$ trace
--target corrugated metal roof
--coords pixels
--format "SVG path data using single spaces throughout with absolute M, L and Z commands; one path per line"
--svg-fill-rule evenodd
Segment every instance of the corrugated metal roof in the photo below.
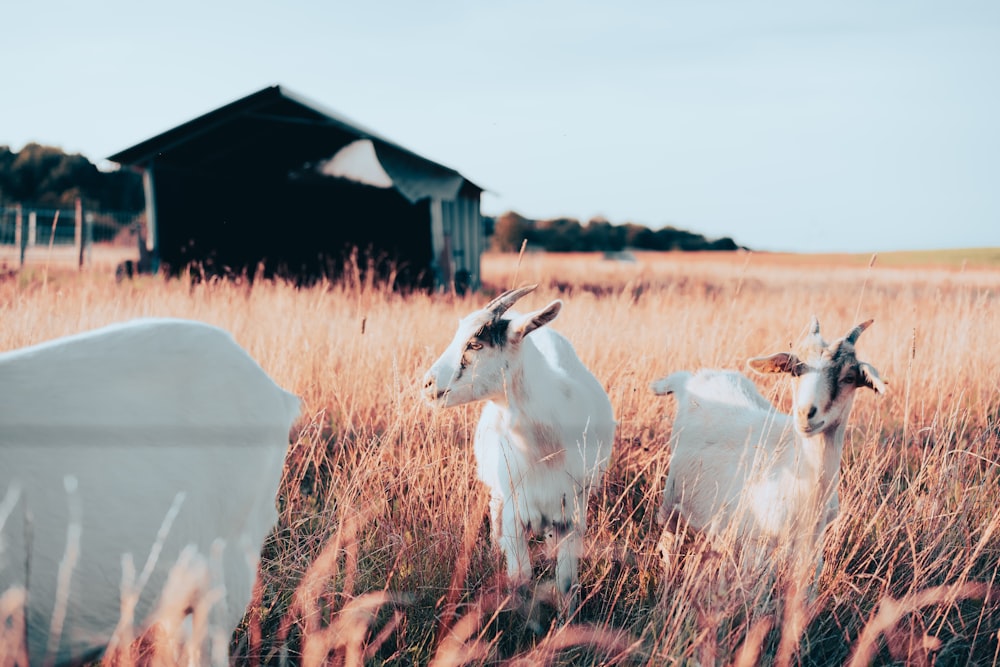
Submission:
M 378 153 L 397 163 L 404 162 L 413 175 L 421 174 L 430 181 L 452 181 L 459 178 L 479 191 L 483 189 L 462 176 L 455 170 L 425 158 L 333 111 L 326 109 L 276 84 L 214 110 L 110 156 L 110 160 L 125 165 L 147 167 L 153 162 L 178 168 L 225 169 L 227 165 L 254 165 L 261 169 L 287 172 L 331 157 L 344 146 L 359 139 L 371 139 Z M 404 194 L 413 199 L 412 189 Z M 396 183 L 405 187 L 410 184 Z

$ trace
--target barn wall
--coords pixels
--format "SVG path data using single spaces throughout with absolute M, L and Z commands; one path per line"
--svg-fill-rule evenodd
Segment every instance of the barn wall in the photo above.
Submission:
M 449 287 L 453 286 L 460 291 L 467 289 L 478 289 L 481 283 L 480 256 L 485 246 L 485 240 L 480 209 L 479 192 L 463 194 L 453 201 L 432 200 L 431 211 L 436 267 L 441 285 Z
M 161 263 L 174 274 L 193 262 L 203 265 L 208 273 L 254 272 L 261 263 L 266 275 L 277 275 L 307 282 L 322 276 L 338 276 L 353 246 L 370 253 L 380 262 L 376 269 L 384 278 L 396 271 L 402 284 L 425 287 L 433 285 L 431 266 L 430 209 L 427 200 L 412 205 L 394 190 L 371 187 L 343 179 L 325 178 L 288 180 L 285 175 L 253 173 L 210 173 L 158 167 L 153 178 L 157 208 L 158 238 Z
M 453 236 L 452 249 L 456 274 L 456 286 L 460 282 L 458 271 L 465 271 L 468 278 L 467 286 L 473 289 L 478 288 L 481 280 L 480 271 L 480 256 L 483 246 L 483 229 L 478 198 L 459 197 L 455 201 L 443 202 L 442 210 L 445 228 L 450 227 Z

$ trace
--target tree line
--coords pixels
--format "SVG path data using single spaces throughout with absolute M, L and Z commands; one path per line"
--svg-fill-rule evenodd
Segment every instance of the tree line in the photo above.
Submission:
M 66 153 L 59 148 L 30 142 L 19 151 L 12 151 L 9 146 L 0 145 L 0 203 L 25 203 L 40 207 L 71 208 L 78 197 L 86 208 L 101 210 L 138 211 L 145 205 L 141 177 L 131 170 L 102 171 L 83 155 Z M 603 218 L 595 218 L 584 224 L 573 218 L 533 220 L 511 211 L 496 217 L 484 217 L 492 249 L 504 252 L 517 252 L 526 240 L 531 248 L 555 252 L 593 251 L 616 252 L 628 249 L 651 250 L 735 250 L 740 247 L 730 238 L 709 239 L 702 235 L 670 226 L 654 230 L 636 223 L 613 224 Z
M 83 155 L 65 153 L 59 148 L 30 142 L 19 151 L 12 151 L 9 146 L 0 145 L 0 203 L 24 203 L 43 208 L 71 208 L 79 197 L 85 207 L 98 210 L 139 211 L 144 207 L 144 196 L 140 174 L 127 170 L 104 172 Z
M 673 250 L 691 251 L 718 250 L 730 251 L 741 248 L 730 238 L 708 239 L 703 235 L 669 226 L 654 230 L 639 224 L 628 222 L 616 225 L 602 218 L 595 218 L 584 224 L 574 218 L 560 218 L 544 220 L 532 220 L 513 212 L 508 212 L 494 218 L 486 218 L 487 230 L 491 235 L 491 249 L 501 252 L 517 252 L 526 240 L 529 247 L 554 252 L 585 252 L 590 251 L 619 252 L 627 249 L 664 251 Z

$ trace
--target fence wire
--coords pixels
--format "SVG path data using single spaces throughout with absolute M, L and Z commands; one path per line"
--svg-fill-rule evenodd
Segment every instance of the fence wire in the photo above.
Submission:
M 42 262 L 49 264 L 91 266 L 116 265 L 127 260 L 138 260 L 139 244 L 145 240 L 146 219 L 145 212 L 83 210 L 78 222 L 75 208 L 50 208 L 0 204 L 0 262 L 8 267 Z

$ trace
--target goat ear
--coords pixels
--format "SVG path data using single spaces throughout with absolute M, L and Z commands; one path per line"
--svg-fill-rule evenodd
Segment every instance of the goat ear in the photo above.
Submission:
M 887 383 L 879 375 L 877 370 L 869 364 L 864 362 L 859 362 L 859 368 L 860 372 L 858 382 L 859 386 L 867 387 L 879 394 L 883 394 L 888 390 Z
M 748 367 L 754 371 L 761 374 L 788 373 L 795 375 L 800 375 L 803 365 L 797 356 L 791 353 L 782 352 L 767 356 L 750 358 L 747 362 Z
M 518 342 L 533 331 L 549 323 L 555 319 L 561 310 L 563 303 L 561 300 L 555 300 L 543 309 L 519 316 L 512 321 L 509 329 L 510 333 L 509 340 L 512 342 Z

